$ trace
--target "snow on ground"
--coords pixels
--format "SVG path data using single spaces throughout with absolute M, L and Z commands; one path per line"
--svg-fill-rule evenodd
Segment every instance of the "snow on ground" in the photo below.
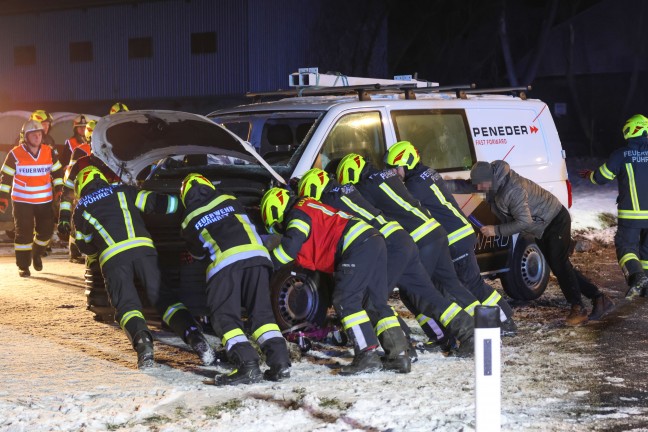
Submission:
M 344 378 L 334 373 L 338 363 L 351 362 L 351 350 L 316 344 L 315 350 L 293 365 L 292 379 L 279 383 L 265 383 L 231 388 L 219 388 L 203 384 L 203 380 L 227 369 L 199 366 L 179 338 L 157 329 L 156 356 L 161 366 L 145 373 L 135 370 L 135 356 L 122 332 L 115 326 L 94 322 L 85 308 L 80 266 L 66 262 L 62 249 L 45 260 L 45 270 L 26 280 L 17 277 L 9 244 L 4 246 L 0 260 L 0 335 L 2 383 L 0 387 L 0 430 L 13 432 L 59 430 L 82 431 L 108 430 L 117 431 L 316 431 L 469 431 L 475 429 L 474 384 L 474 362 L 467 359 L 447 358 L 438 353 L 424 353 L 408 375 L 385 372 Z M 564 300 L 554 283 L 532 307 L 516 307 L 520 335 L 502 340 L 502 430 L 575 431 L 600 430 L 646 414 L 646 408 L 606 409 L 589 404 L 594 387 L 592 379 L 604 379 L 618 386 L 618 378 L 593 371 L 594 358 L 586 354 L 591 342 L 588 327 L 565 329 L 561 323 L 566 311 Z M 611 239 L 596 217 L 599 212 L 614 213 L 615 187 L 590 187 L 570 171 L 574 187 L 573 228 Z M 422 340 L 423 336 L 415 330 L 415 337 Z M 414 320 L 407 320 L 416 329 Z

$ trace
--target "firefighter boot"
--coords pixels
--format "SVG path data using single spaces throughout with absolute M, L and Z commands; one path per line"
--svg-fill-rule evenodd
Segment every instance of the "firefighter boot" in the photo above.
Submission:
M 205 366 L 212 365 L 216 359 L 215 353 L 201 330 L 197 327 L 192 326 L 185 331 L 184 339 L 189 346 L 196 352 Z
M 371 347 L 361 351 L 354 347 L 355 354 L 352 363 L 341 368 L 339 374 L 344 376 L 353 375 L 361 373 L 370 373 L 380 371 L 383 366 L 379 355 L 374 347 Z
M 291 367 L 290 356 L 284 337 L 273 337 L 264 342 L 261 346 L 261 349 L 265 355 L 266 359 L 266 363 L 269 367 L 263 374 L 265 379 L 271 381 L 281 381 L 290 378 L 290 369 Z
M 229 373 L 217 375 L 214 379 L 214 384 L 218 386 L 247 384 L 256 383 L 262 381 L 263 375 L 259 367 L 259 355 L 249 342 L 238 342 L 228 352 L 229 361 L 237 367 Z
M 646 290 L 648 287 L 648 278 L 642 270 L 641 272 L 634 273 L 629 276 L 628 281 L 629 288 L 625 296 L 626 299 L 631 300 L 637 296 L 644 295 Z
M 155 364 L 154 359 L 154 352 L 153 339 L 152 334 L 147 330 L 138 332 L 133 339 L 133 346 L 137 353 L 138 359 L 138 369 L 146 369 L 154 367 Z
M 378 337 L 386 355 L 381 358 L 384 370 L 393 370 L 399 373 L 409 373 L 411 370 L 411 361 L 408 352 L 410 345 L 405 337 L 404 333 L 400 327 L 391 327 L 381 333 Z
M 177 303 L 168 307 L 162 315 L 164 317 L 170 316 L 170 318 L 164 318 L 166 324 L 178 335 L 182 338 L 184 342 L 192 348 L 194 352 L 198 355 L 205 366 L 213 364 L 216 359 L 215 352 L 205 337 L 201 327 L 188 310 L 182 303 Z
M 34 270 L 39 271 L 43 270 L 42 256 L 46 249 L 45 247 L 34 243 L 32 247 L 32 261 Z
M 400 315 L 396 314 L 399 323 L 405 335 L 408 342 L 408 354 L 412 363 L 418 361 L 418 356 L 415 345 L 411 338 L 411 329 Z
M 472 357 L 474 354 L 474 323 L 473 318 L 464 311 L 460 311 L 448 324 L 446 328 L 449 330 L 450 334 L 454 336 L 459 342 L 459 348 L 453 353 L 458 357 Z

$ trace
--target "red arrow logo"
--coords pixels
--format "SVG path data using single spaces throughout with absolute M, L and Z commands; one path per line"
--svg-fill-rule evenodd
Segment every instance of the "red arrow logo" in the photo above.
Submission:
M 530 126 L 530 129 L 531 133 L 536 133 L 538 132 L 538 128 L 534 126 Z

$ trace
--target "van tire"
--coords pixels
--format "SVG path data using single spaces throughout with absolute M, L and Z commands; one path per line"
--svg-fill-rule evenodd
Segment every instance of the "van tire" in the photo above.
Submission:
M 499 276 L 504 291 L 512 298 L 518 300 L 533 300 L 539 298 L 544 292 L 548 284 L 549 276 L 549 267 L 539 247 L 535 242 L 533 238 L 520 236 L 517 241 L 513 252 L 509 259 L 509 272 L 501 273 Z
M 321 327 L 325 323 L 329 307 L 331 303 L 331 292 L 332 282 L 329 276 L 318 272 L 307 272 L 290 263 L 274 273 L 271 279 L 271 301 L 272 309 L 278 325 L 281 330 L 285 330 L 302 325 L 306 327 Z

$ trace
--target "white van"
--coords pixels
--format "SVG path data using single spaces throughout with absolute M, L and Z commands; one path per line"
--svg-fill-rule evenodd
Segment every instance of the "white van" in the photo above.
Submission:
M 491 94 L 471 94 L 471 89 L 413 88 L 409 83 L 379 87 L 370 82 L 362 85 L 310 90 L 304 89 L 253 96 L 281 96 L 281 100 L 249 104 L 214 112 L 205 117 L 194 114 L 160 110 L 123 112 L 100 119 L 93 135 L 93 151 L 127 183 L 138 184 L 149 190 L 177 193 L 182 179 L 188 172 L 200 172 L 222 190 L 236 195 L 259 230 L 263 232 L 259 209 L 261 197 L 271 187 L 290 182 L 315 165 L 333 173 L 338 161 L 350 152 L 360 153 L 380 167 L 387 147 L 401 140 L 411 141 L 420 150 L 423 162 L 441 172 L 446 179 L 468 179 L 471 166 L 478 160 L 505 159 L 517 171 L 551 191 L 569 208 L 571 198 L 563 151 L 546 103 L 521 97 Z M 545 291 L 550 271 L 534 239 L 519 236 L 485 238 L 478 233 L 477 255 L 482 272 L 491 277 L 499 277 L 505 290 L 512 298 L 529 300 L 539 297 Z M 271 282 L 271 302 L 278 325 L 285 331 L 325 326 L 333 281 L 328 276 L 288 266 L 275 273 Z M 204 267 L 202 262 L 186 262 L 182 259 L 184 243 L 178 234 L 179 216 L 147 216 L 147 226 L 158 249 L 164 278 L 177 287 L 183 302 L 197 315 L 202 315 L 204 307 Z M 458 202 L 474 225 L 498 223 L 479 194 L 457 196 Z M 88 307 L 98 316 L 112 314 L 99 273 L 86 275 Z M 268 237 L 268 245 L 277 238 Z
M 381 86 L 368 84 L 356 86 L 309 89 L 249 95 L 256 98 L 278 96 L 290 96 L 275 101 L 256 103 L 213 112 L 207 116 L 252 144 L 272 167 L 291 178 L 299 177 L 314 165 L 333 173 L 339 160 L 350 152 L 359 153 L 381 167 L 383 155 L 388 147 L 401 140 L 410 141 L 420 150 L 422 162 L 437 170 L 447 179 L 468 179 L 471 166 L 478 160 L 506 160 L 515 171 L 539 184 L 556 195 L 568 209 L 571 205 L 571 188 L 568 180 L 564 152 L 548 107 L 544 102 L 525 98 L 525 93 L 510 96 L 462 88 L 449 89 L 437 87 L 416 88 L 405 84 Z M 477 257 L 484 275 L 500 278 L 505 291 L 514 299 L 534 300 L 543 293 L 548 283 L 549 269 L 533 238 L 524 238 L 520 236 L 484 238 L 478 231 Z M 479 194 L 455 196 L 463 211 L 475 225 L 497 223 L 496 219 Z M 522 89 L 498 89 L 507 92 Z

